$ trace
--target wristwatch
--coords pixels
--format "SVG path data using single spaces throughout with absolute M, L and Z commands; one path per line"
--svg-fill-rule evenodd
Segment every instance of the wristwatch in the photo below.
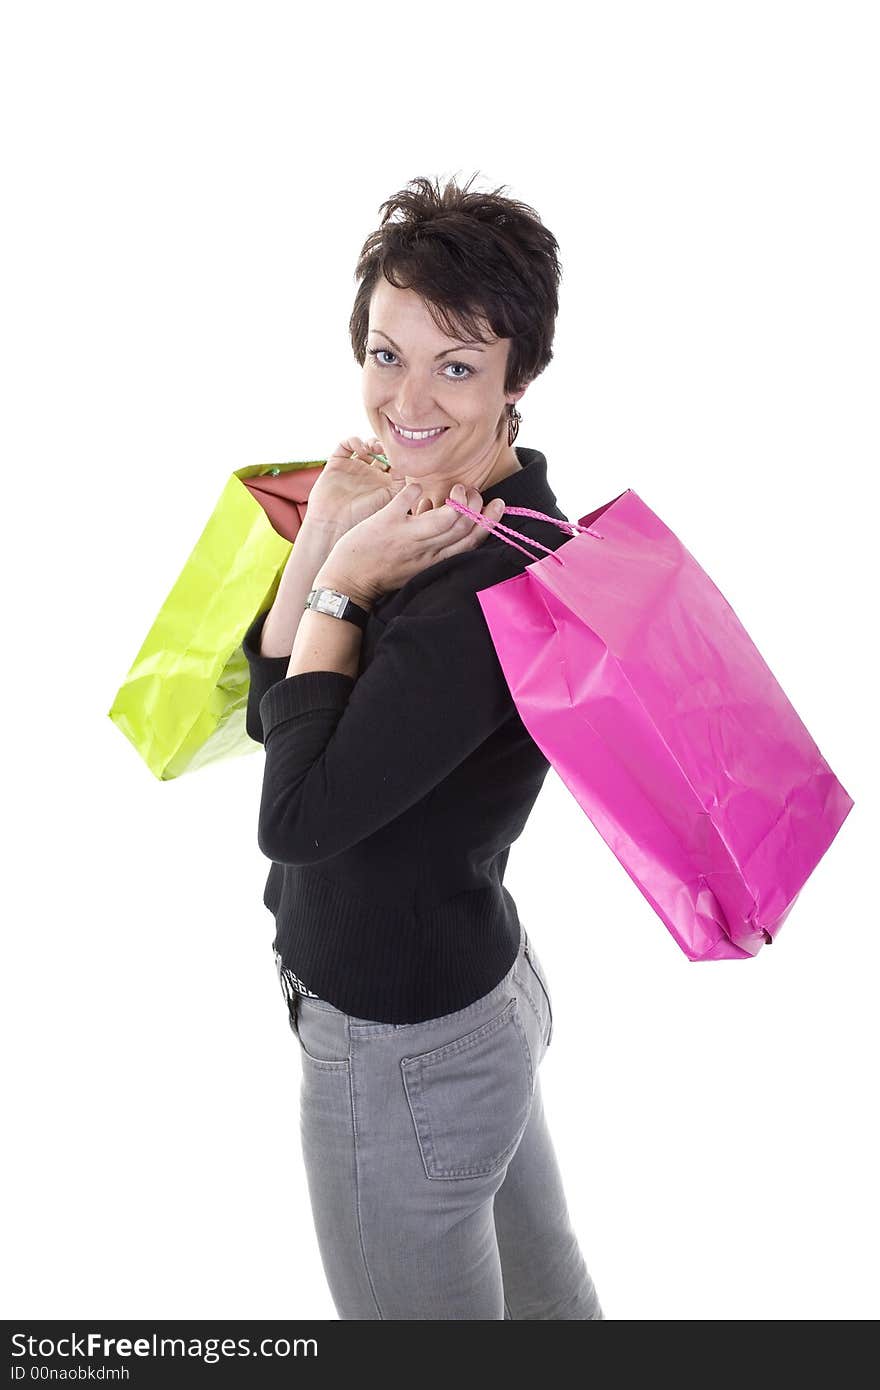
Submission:
M 354 623 L 363 630 L 367 624 L 369 614 L 364 608 L 357 604 L 347 595 L 328 587 L 315 587 L 310 592 L 304 608 L 327 614 L 335 618 L 347 620 Z

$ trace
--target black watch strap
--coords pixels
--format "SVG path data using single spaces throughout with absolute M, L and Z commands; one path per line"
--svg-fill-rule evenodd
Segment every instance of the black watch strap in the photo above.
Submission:
M 366 628 L 369 615 L 365 609 L 353 601 L 349 596 L 330 588 L 318 586 L 312 589 L 303 608 L 324 613 L 330 616 L 355 623 L 362 630 Z

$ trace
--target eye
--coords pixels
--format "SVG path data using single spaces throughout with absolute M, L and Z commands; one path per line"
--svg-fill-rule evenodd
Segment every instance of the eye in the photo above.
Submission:
M 461 362 L 450 362 L 445 364 L 444 370 L 448 367 L 462 368 L 466 375 L 456 375 L 447 379 L 459 381 L 466 380 L 475 373 L 475 369 L 468 364 Z M 378 367 L 387 367 L 394 364 L 378 360 L 380 354 L 386 354 L 391 357 L 397 357 L 393 350 L 380 348 L 367 349 L 368 354 L 374 359 Z

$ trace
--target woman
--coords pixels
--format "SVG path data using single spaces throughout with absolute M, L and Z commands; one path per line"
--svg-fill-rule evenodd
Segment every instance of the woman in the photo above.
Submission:
M 382 224 L 361 249 L 350 329 L 373 439 L 345 439 L 321 470 L 271 609 L 254 620 L 243 643 L 252 674 L 246 727 L 266 752 L 257 841 L 272 863 L 263 899 L 276 918 L 275 955 L 302 1061 L 302 1144 L 319 1247 L 332 1297 L 342 1319 L 603 1319 L 603 1312 L 572 1228 L 542 1105 L 538 1069 L 552 1036 L 548 981 L 503 881 L 510 845 L 520 835 L 550 766 L 519 719 L 476 597 L 476 591 L 514 576 L 542 552 L 515 550 L 445 502 L 459 499 L 494 525 L 508 503 L 561 517 L 541 452 L 513 446 L 525 387 L 550 362 L 560 269 L 556 241 L 530 208 L 501 195 L 417 180 L 385 203 Z M 517 531 L 555 549 L 569 534 L 545 521 L 516 517 Z

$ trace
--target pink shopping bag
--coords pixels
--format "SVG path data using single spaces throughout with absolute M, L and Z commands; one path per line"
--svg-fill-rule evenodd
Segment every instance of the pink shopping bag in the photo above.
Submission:
M 751 958 L 777 934 L 805 883 L 855 804 L 834 774 L 732 609 L 686 548 L 631 488 L 606 505 L 571 524 L 525 508 L 509 507 L 505 513 L 538 517 L 573 533 L 556 551 L 455 503 L 508 544 L 547 551 L 519 575 L 476 593 L 503 670 L 524 725 L 690 961 Z

